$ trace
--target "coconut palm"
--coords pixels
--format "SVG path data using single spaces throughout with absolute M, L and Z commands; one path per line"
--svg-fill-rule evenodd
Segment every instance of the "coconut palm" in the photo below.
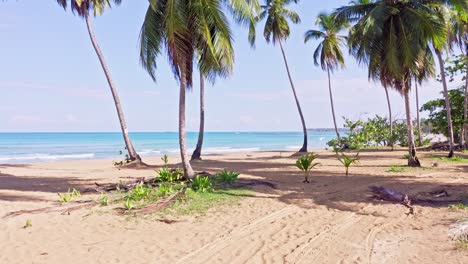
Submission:
M 232 70 L 233 60 L 232 38 L 230 26 L 224 13 L 224 8 L 229 9 L 237 22 L 253 23 L 253 16 L 252 11 L 256 9 L 257 5 L 256 1 L 250 0 L 215 0 L 207 2 L 200 0 L 151 0 L 145 17 L 140 36 L 140 61 L 153 80 L 155 81 L 157 65 L 156 60 L 165 47 L 174 76 L 179 83 L 179 139 L 180 151 L 185 178 L 194 178 L 195 174 L 188 158 L 186 149 L 185 104 L 185 98 L 186 90 L 192 87 L 193 64 L 195 62 L 205 78 L 213 79 L 217 76 L 226 76 Z
M 330 73 L 340 67 L 344 68 L 345 66 L 343 53 L 341 49 L 342 45 L 345 45 L 346 37 L 337 34 L 349 26 L 345 20 L 337 20 L 332 16 L 325 13 L 320 13 L 316 21 L 316 25 L 318 25 L 320 30 L 310 30 L 305 33 L 305 43 L 313 39 L 315 40 L 319 39 L 321 41 L 316 49 L 314 53 L 314 62 L 316 66 L 321 66 L 322 70 L 327 71 L 328 76 L 329 92 L 332 114 L 336 134 L 339 142 L 341 143 L 341 138 L 338 130 L 335 113 L 331 83 Z
M 110 8 L 111 4 L 109 0 L 57 0 L 57 3 L 66 10 L 69 4 L 72 11 L 85 20 L 90 39 L 100 62 L 105 75 L 114 100 L 115 105 L 126 147 L 128 154 L 128 160 L 141 163 L 141 159 L 135 150 L 131 141 L 128 131 L 127 126 L 122 107 L 117 91 L 116 86 L 113 80 L 103 54 L 97 42 L 91 22 L 90 15 L 98 16 L 102 14 L 106 8 Z M 122 0 L 112 0 L 116 5 L 120 4 Z
M 265 24 L 263 32 L 264 37 L 268 43 L 272 42 L 274 45 L 278 44 L 281 50 L 287 73 L 301 121 L 304 135 L 303 144 L 299 152 L 307 152 L 307 130 L 304 117 L 292 78 L 284 48 L 283 49 L 283 44 L 288 38 L 290 34 L 290 27 L 288 21 L 290 21 L 295 24 L 300 23 L 300 18 L 298 14 L 292 10 L 288 9 L 286 6 L 292 3 L 297 3 L 299 0 L 265 0 L 265 4 L 261 6 L 261 11 L 256 20 L 259 21 L 265 19 Z M 255 33 L 252 29 L 250 32 L 250 40 L 252 44 L 255 42 Z
M 465 60 L 468 60 L 468 12 L 462 8 L 457 5 L 450 14 L 450 24 L 452 32 L 455 42 L 460 48 Z M 465 144 L 465 148 L 468 148 L 468 89 L 468 63 L 465 62 L 466 67 L 465 72 L 465 90 L 464 113 L 464 118 L 465 122 L 463 126 L 463 133 L 461 133 L 461 144 Z
M 444 39 L 447 41 L 442 41 L 436 38 L 433 42 L 433 46 L 437 57 L 440 71 L 441 80 L 443 88 L 443 92 L 445 100 L 445 105 L 447 116 L 448 129 L 449 151 L 448 157 L 451 158 L 454 154 L 454 136 L 452 119 L 451 112 L 451 106 L 450 99 L 448 93 L 448 89 L 445 71 L 445 63 L 443 57 L 443 50 L 447 50 L 451 46 L 452 38 Z M 435 6 L 434 11 L 439 17 L 440 21 L 445 25 L 445 30 L 448 30 L 445 34 L 448 38 L 449 28 L 449 16 L 450 12 L 447 6 L 439 4 Z
M 415 84 L 415 88 L 416 106 L 416 127 L 418 139 L 418 146 L 420 147 L 422 146 L 421 127 L 419 111 L 420 107 L 419 106 L 419 97 L 418 86 L 418 82 L 416 79 Z
M 200 122 L 199 133 L 196 147 L 192 154 L 191 159 L 192 160 L 200 160 L 201 158 L 201 152 L 203 143 L 204 135 L 205 112 L 204 93 L 204 77 L 201 71 L 200 74 Z
M 384 86 L 385 93 L 386 97 L 388 111 L 389 125 L 389 137 L 388 144 L 392 149 L 393 151 L 394 147 L 394 145 L 393 138 L 394 140 L 393 133 L 393 124 L 392 111 L 390 98 L 389 94 L 388 87 Z M 349 2 L 354 5 L 359 5 L 368 4 L 373 2 L 373 0 L 357 0 Z
M 384 87 L 391 87 L 397 90 L 404 97 L 406 112 L 406 118 L 408 134 L 408 166 L 421 166 L 416 154 L 414 142 L 409 93 L 411 88 L 411 82 L 415 76 L 427 78 L 433 76 L 434 64 L 434 59 L 429 45 L 433 40 L 442 41 L 445 32 L 444 25 L 432 11 L 426 1 L 412 0 L 380 0 L 362 4 L 356 4 L 339 8 L 334 13 L 339 20 L 357 21 L 350 31 L 349 42 L 351 54 L 361 63 L 367 66 L 370 79 L 379 80 Z M 420 76 L 421 67 L 426 68 L 426 76 Z

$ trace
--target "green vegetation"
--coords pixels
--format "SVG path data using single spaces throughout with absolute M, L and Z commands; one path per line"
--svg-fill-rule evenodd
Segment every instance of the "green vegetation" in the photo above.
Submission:
M 126 199 L 123 204 L 123 205 L 126 210 L 130 210 L 134 209 L 134 207 L 133 203 L 131 199 Z
M 205 177 L 198 175 L 193 179 L 191 187 L 195 192 L 202 192 L 202 193 L 206 192 L 210 192 L 214 190 L 213 185 L 210 178 L 206 176 Z
M 433 160 L 449 162 L 467 163 L 468 163 L 468 158 L 457 156 L 455 156 L 451 158 L 445 157 L 433 157 Z
M 29 219 L 27 219 L 25 225 L 23 227 L 24 229 L 32 227 L 32 221 Z
M 404 172 L 406 170 L 405 167 L 392 165 L 387 171 L 388 172 L 397 173 Z
M 186 215 L 202 215 L 206 213 L 210 208 L 222 206 L 230 206 L 238 204 L 238 203 L 243 196 L 247 196 L 252 195 L 252 191 L 245 189 L 237 189 L 215 190 L 211 192 L 196 192 L 188 188 L 184 198 L 178 200 L 171 206 L 162 212 L 163 214 Z
M 303 183 L 309 183 L 309 179 L 308 181 L 310 170 L 319 165 L 321 163 L 314 162 L 317 157 L 319 157 L 315 154 L 313 153 L 309 153 L 299 158 L 298 159 L 295 164 L 297 168 L 304 172 L 304 179 Z
M 214 178 L 215 178 L 215 180 L 225 185 L 230 185 L 237 181 L 238 177 L 240 174 L 240 173 L 235 171 L 231 171 L 224 169 L 223 171 L 216 174 Z
M 109 204 L 109 199 L 107 195 L 101 194 L 99 198 L 100 205 L 103 206 L 108 206 Z
M 457 203 L 459 204 L 455 204 L 449 205 L 449 209 L 454 210 L 468 210 L 468 203 Z
M 341 152 L 339 157 L 336 159 L 342 163 L 345 168 L 346 177 L 347 176 L 349 176 L 349 167 L 354 164 L 358 164 L 359 162 L 359 153 L 355 153 L 357 154 L 353 157 L 349 156 L 342 152 Z
M 431 128 L 431 133 L 445 134 L 443 135 L 448 136 L 447 127 L 448 127 L 447 116 L 447 112 L 445 109 L 445 98 L 439 98 L 441 99 L 431 100 L 426 103 L 421 107 L 420 111 L 425 111 L 429 112 L 428 118 L 424 122 L 425 125 Z M 453 126 L 454 138 L 455 142 L 459 142 L 461 135 L 462 128 L 464 123 L 464 101 L 465 99 L 464 92 L 465 87 L 463 86 L 456 89 L 448 91 L 448 96 L 450 101 L 452 122 Z
M 72 190 L 68 189 L 69 190 L 65 193 L 57 193 L 57 194 L 59 197 L 59 201 L 62 203 L 66 203 L 70 202 L 76 197 L 82 196 L 81 195 L 81 193 L 77 190 L 74 187 Z
M 174 170 L 172 170 L 168 168 L 162 168 L 156 173 L 158 174 L 157 181 L 158 182 L 167 182 L 171 183 L 179 181 L 182 177 L 183 173 L 184 172 L 178 169 Z

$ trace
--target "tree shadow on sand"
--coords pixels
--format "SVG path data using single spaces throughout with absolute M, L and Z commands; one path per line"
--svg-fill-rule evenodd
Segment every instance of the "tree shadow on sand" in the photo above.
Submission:
M 238 171 L 244 174 L 251 175 L 274 183 L 278 186 L 276 190 L 268 188 L 255 188 L 256 193 L 262 195 L 262 198 L 275 195 L 272 199 L 277 199 L 286 204 L 293 204 L 308 208 L 322 205 L 337 210 L 358 212 L 363 207 L 367 205 L 380 205 L 388 202 L 373 199 L 369 187 L 374 186 L 382 186 L 403 193 L 407 194 L 411 197 L 418 197 L 427 196 L 435 190 L 446 190 L 450 197 L 437 198 L 437 203 L 423 203 L 417 205 L 431 207 L 448 207 L 446 201 L 465 198 L 468 193 L 468 181 L 462 179 L 464 175 L 458 174 L 459 182 L 453 183 L 441 182 L 435 174 L 445 172 L 444 178 L 456 179 L 446 175 L 447 170 L 441 171 L 434 171 L 430 176 L 420 175 L 415 175 L 411 173 L 402 173 L 398 175 L 371 175 L 360 173 L 357 167 L 351 177 L 347 177 L 342 173 L 322 171 L 313 171 L 310 176 L 311 184 L 302 183 L 303 177 L 301 173 L 295 170 L 293 163 L 265 162 L 241 162 L 230 159 L 225 161 L 213 160 L 205 160 L 195 163 L 194 167 L 198 170 L 219 171 L 225 168 Z M 468 166 L 455 166 L 451 171 L 458 172 L 468 170 Z

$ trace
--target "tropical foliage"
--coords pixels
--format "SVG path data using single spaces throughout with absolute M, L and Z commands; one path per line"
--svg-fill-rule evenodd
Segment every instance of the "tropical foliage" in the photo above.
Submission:
M 430 114 L 424 122 L 432 128 L 432 133 L 445 134 L 443 135 L 448 136 L 448 129 L 447 131 L 448 124 L 446 111 L 445 104 L 445 97 L 438 99 L 429 101 L 421 107 L 421 111 L 426 111 Z M 451 106 L 451 114 L 454 134 L 454 138 L 455 142 L 460 142 L 464 121 L 464 100 L 465 102 L 464 89 L 466 87 L 460 87 L 460 88 L 448 91 L 448 95 L 450 100 Z
M 345 168 L 345 172 L 346 176 L 349 176 L 349 167 L 354 164 L 358 164 L 359 162 L 359 153 L 355 153 L 357 154 L 355 156 L 351 156 L 344 154 L 346 153 L 340 152 L 338 158 L 337 158 L 340 163 L 342 163 Z
M 315 154 L 313 153 L 309 153 L 300 157 L 299 157 L 295 164 L 297 168 L 301 170 L 304 174 L 304 183 L 309 183 L 309 174 L 311 170 L 320 164 L 314 161 L 319 157 Z

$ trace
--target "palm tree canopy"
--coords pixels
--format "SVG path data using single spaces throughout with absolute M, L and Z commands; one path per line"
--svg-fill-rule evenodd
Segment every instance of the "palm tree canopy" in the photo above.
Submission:
M 305 33 L 305 43 L 313 39 L 316 40 L 321 38 L 321 41 L 316 49 L 314 53 L 314 62 L 317 67 L 319 64 L 324 71 L 328 69 L 332 71 L 339 67 L 344 67 L 344 58 L 341 46 L 345 44 L 347 37 L 338 35 L 339 32 L 348 27 L 348 23 L 344 20 L 337 20 L 334 16 L 324 13 L 320 13 L 315 24 L 319 26 L 319 30 L 310 30 Z
M 101 15 L 107 7 L 111 7 L 111 1 L 117 5 L 121 4 L 121 0 L 111 0 L 113 1 L 107 0 L 57 0 L 57 3 L 65 9 L 70 5 L 72 12 L 77 13 L 80 17 L 84 17 L 92 12 L 94 16 Z
M 292 10 L 288 9 L 286 6 L 292 3 L 296 3 L 300 0 L 265 0 L 265 4 L 260 6 L 261 9 L 260 12 L 256 18 L 256 22 L 266 19 L 263 34 L 268 44 L 271 40 L 275 44 L 279 41 L 285 40 L 289 37 L 290 33 L 290 29 L 288 21 L 290 21 L 295 24 L 300 23 L 300 18 L 298 14 Z M 252 45 L 254 44 L 256 36 L 255 31 L 252 31 L 252 27 L 249 35 L 249 39 Z
M 181 80 L 183 71 L 188 88 L 192 87 L 192 75 L 194 58 L 203 75 L 211 81 L 217 76 L 228 76 L 233 69 L 234 54 L 232 44 L 232 36 L 230 26 L 223 9 L 228 9 L 237 22 L 248 24 L 254 22 L 254 12 L 259 3 L 255 0 L 215 0 L 211 1 L 195 0 L 149 0 L 150 4 L 145 17 L 140 36 L 140 62 L 154 80 L 156 79 L 157 59 L 165 47 L 170 64 L 177 80 Z
M 430 44 L 446 41 L 446 28 L 439 15 L 433 11 L 432 4 L 453 1 L 393 0 L 382 0 L 378 1 L 369 1 L 339 8 L 334 13 L 338 20 L 348 20 L 357 22 L 350 30 L 349 39 L 350 52 L 359 62 L 367 65 L 369 77 L 375 80 L 380 80 L 383 85 L 393 87 L 403 93 L 410 88 L 409 82 L 414 76 L 423 79 L 433 76 L 435 71 L 433 55 L 430 49 Z

